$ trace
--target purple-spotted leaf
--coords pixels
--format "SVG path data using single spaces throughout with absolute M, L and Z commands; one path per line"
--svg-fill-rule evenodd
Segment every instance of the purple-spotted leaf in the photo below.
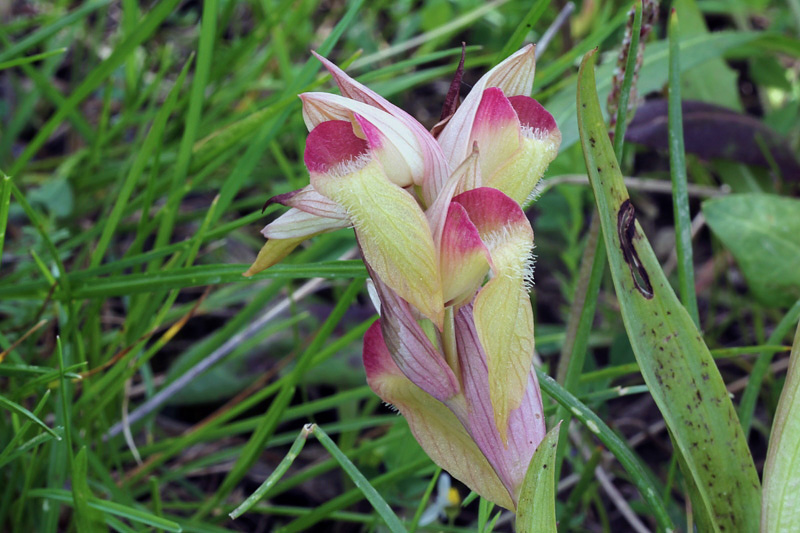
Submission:
M 580 136 L 587 169 L 597 205 L 611 272 L 624 324 L 643 377 L 655 402 L 664 418 L 690 489 L 696 522 L 708 526 L 702 531 L 758 531 L 760 512 L 760 484 L 750 452 L 728 392 L 714 361 L 696 326 L 671 287 L 635 217 L 635 210 L 630 200 L 610 142 L 597 95 L 594 71 L 595 51 L 585 55 L 580 69 L 577 102 Z

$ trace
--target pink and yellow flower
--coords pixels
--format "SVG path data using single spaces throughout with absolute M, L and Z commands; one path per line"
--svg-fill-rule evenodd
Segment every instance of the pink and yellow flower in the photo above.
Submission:
M 271 199 L 291 208 L 262 231 L 268 240 L 247 275 L 277 264 L 307 237 L 336 229 L 352 226 L 374 286 L 381 317 L 365 335 L 363 356 L 369 385 L 385 401 L 397 407 L 407 419 L 417 440 L 435 462 L 487 499 L 514 510 L 528 464 L 545 431 L 540 392 L 532 366 L 534 348 L 533 317 L 529 296 L 533 231 L 520 205 L 527 200 L 558 149 L 561 135 L 551 115 L 530 96 L 535 66 L 533 47 L 528 45 L 482 76 L 436 138 L 411 116 L 353 79 L 329 61 L 318 56 L 337 82 L 342 94 L 314 93 L 301 94 L 304 118 L 309 131 L 304 159 L 310 175 L 309 187 Z

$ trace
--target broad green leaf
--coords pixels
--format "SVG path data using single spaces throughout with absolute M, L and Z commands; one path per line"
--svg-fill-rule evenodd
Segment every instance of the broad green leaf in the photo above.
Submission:
M 796 531 L 800 522 L 800 508 L 797 504 L 800 499 L 800 455 L 797 451 L 800 440 L 800 324 L 798 324 L 786 379 L 776 412 L 773 424 L 764 471 L 764 481 L 762 511 L 762 532 L 785 532 Z
M 582 146 L 601 221 L 611 271 L 625 326 L 643 376 L 672 436 L 675 449 L 682 461 L 685 475 L 694 487 L 692 502 L 697 522 L 708 524 L 710 531 L 757 531 L 760 513 L 760 487 L 753 461 L 727 390 L 711 355 L 687 311 L 683 308 L 665 276 L 644 234 L 639 226 L 608 137 L 595 86 L 593 51 L 584 58 L 579 75 L 578 114 Z
M 537 448 L 531 460 L 522 485 L 517 511 L 516 530 L 520 533 L 553 533 L 557 532 L 555 509 L 555 467 L 556 451 L 559 433 L 559 424 L 548 432 Z
M 800 208 L 800 200 L 765 194 L 736 194 L 703 202 L 702 210 L 708 224 L 714 233 L 732 253 L 753 291 L 764 303 L 774 305 L 789 305 L 800 297 Z

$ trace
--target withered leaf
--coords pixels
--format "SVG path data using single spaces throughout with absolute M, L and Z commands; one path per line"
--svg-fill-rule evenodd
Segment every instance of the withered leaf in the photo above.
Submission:
M 682 103 L 685 150 L 704 159 L 728 159 L 751 165 L 770 167 L 764 151 L 768 149 L 785 180 L 800 181 L 800 164 L 783 139 L 757 118 L 704 102 L 686 100 Z M 627 131 L 626 140 L 656 149 L 668 149 L 668 128 L 667 101 L 663 99 L 647 101 L 639 107 L 636 114 Z

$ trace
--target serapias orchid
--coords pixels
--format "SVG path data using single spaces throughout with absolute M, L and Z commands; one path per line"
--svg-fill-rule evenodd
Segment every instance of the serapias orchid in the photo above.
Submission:
M 521 207 L 558 151 L 561 135 L 551 115 L 529 96 L 535 69 L 534 46 L 525 46 L 482 77 L 435 137 L 405 112 L 350 77 L 328 60 L 317 56 L 333 76 L 342 94 L 302 93 L 303 116 L 309 130 L 304 159 L 310 175 L 310 186 L 269 200 L 292 208 L 262 230 L 268 240 L 247 276 L 278 263 L 302 241 L 316 234 L 352 226 L 371 278 L 381 317 L 365 334 L 363 357 L 369 384 L 383 400 L 397 407 L 407 419 L 417 440 L 435 462 L 485 498 L 507 508 L 516 509 L 520 487 L 533 452 L 546 433 L 540 392 L 532 364 L 534 348 L 533 317 L 529 295 L 533 231 Z

